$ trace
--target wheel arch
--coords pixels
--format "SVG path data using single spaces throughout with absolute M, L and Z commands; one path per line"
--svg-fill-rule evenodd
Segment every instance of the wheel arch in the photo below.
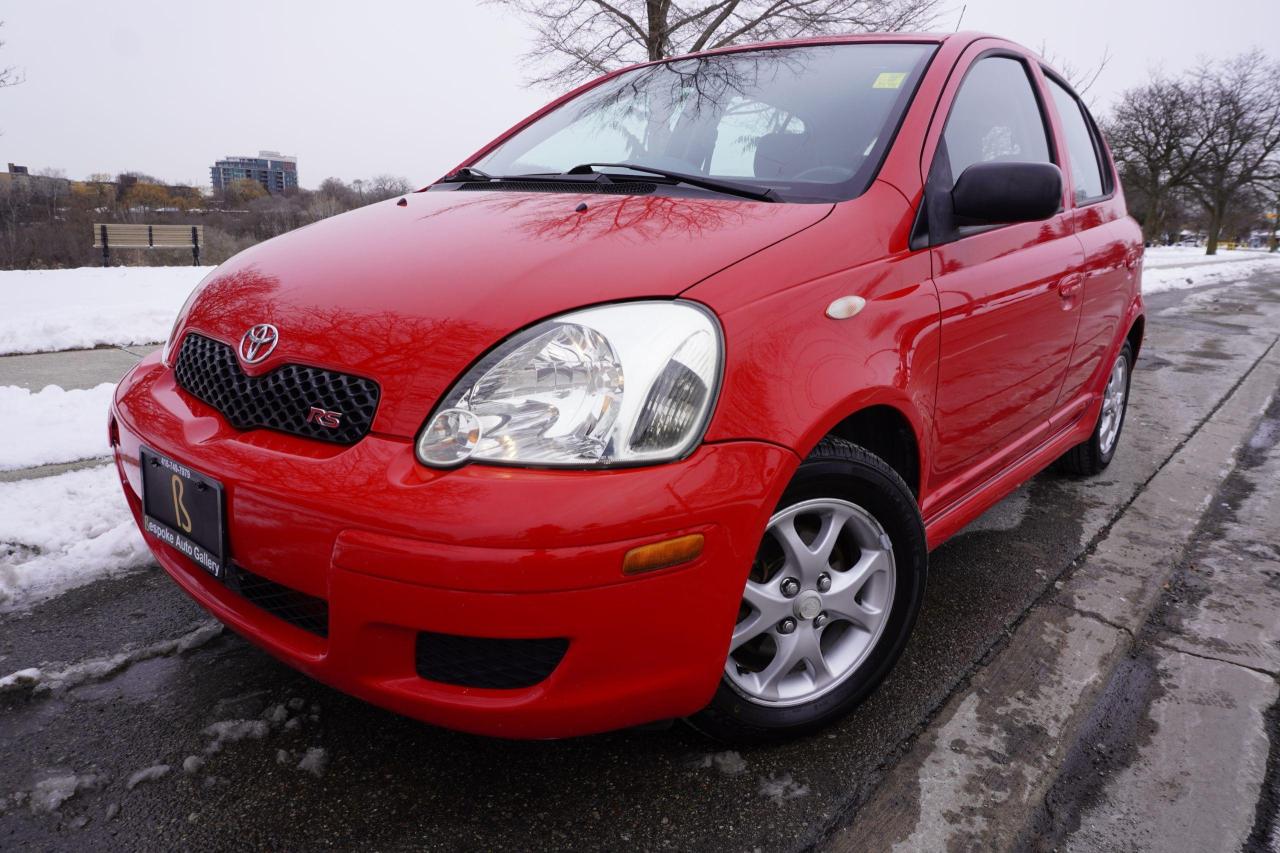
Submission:
M 1135 362 L 1136 360 L 1144 338 L 1145 328 L 1145 315 L 1139 312 L 1132 320 L 1128 331 L 1125 338 L 1131 346 Z
M 833 412 L 811 436 L 811 440 L 802 450 L 801 456 L 807 456 L 824 437 L 833 436 L 862 447 L 884 461 L 900 476 L 919 502 L 925 459 L 924 445 L 921 438 L 924 432 L 921 420 L 911 406 L 904 401 L 891 397 L 877 395 L 869 398 L 861 398 Z

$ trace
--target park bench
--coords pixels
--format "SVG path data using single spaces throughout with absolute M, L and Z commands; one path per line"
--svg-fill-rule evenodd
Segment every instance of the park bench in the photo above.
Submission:
M 200 248 L 203 243 L 203 226 L 190 225 L 101 224 L 96 222 L 93 226 L 94 234 L 94 248 L 101 248 L 104 267 L 109 265 L 111 249 L 137 248 L 152 249 L 191 249 L 193 258 L 193 265 L 200 265 Z

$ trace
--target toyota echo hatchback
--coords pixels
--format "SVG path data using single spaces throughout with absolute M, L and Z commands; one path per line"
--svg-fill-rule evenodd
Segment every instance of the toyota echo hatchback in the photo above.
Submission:
M 832 38 L 721 50 L 621 70 L 578 89 L 522 122 L 427 189 L 314 224 L 247 250 L 209 274 L 183 307 L 164 350 L 141 361 L 117 388 L 109 430 L 125 495 L 159 563 L 192 598 L 240 634 L 316 679 L 392 710 L 443 726 L 510 738 L 561 737 L 683 717 L 711 736 L 742 740 L 794 735 L 837 718 L 866 697 L 900 657 L 922 602 L 928 552 L 1050 462 L 1079 475 L 1100 472 L 1115 454 L 1143 325 L 1140 240 L 1097 126 L 1067 83 L 1024 48 L 989 36 L 964 35 Z

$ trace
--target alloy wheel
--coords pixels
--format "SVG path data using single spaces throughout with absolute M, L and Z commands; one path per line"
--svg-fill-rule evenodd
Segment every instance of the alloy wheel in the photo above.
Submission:
M 725 669 L 727 681 L 748 700 L 764 705 L 785 706 L 804 704 L 836 688 L 856 671 L 881 638 L 894 601 L 896 573 L 892 544 L 882 525 L 864 509 L 847 501 L 824 498 L 799 502 L 776 513 L 771 519 L 745 587 Z
M 1127 382 L 1128 364 L 1126 357 L 1122 353 L 1116 360 L 1104 391 L 1101 418 L 1099 425 L 1099 449 L 1104 456 L 1110 453 L 1114 446 L 1118 437 L 1127 401 L 1128 381 Z

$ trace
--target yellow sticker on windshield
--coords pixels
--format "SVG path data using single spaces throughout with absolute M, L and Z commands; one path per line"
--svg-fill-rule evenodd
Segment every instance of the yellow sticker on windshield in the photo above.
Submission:
M 900 88 L 906 77 L 906 72 L 881 72 L 874 81 L 873 88 L 880 89 L 895 89 Z

